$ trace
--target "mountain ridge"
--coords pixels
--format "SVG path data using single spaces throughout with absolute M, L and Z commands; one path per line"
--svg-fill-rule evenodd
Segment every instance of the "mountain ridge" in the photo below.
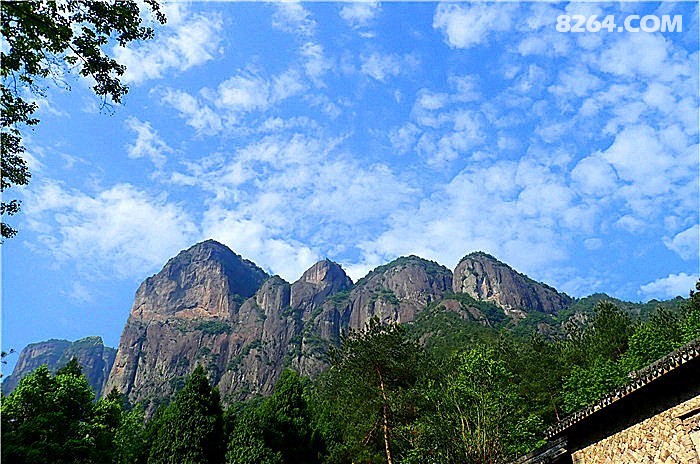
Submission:
M 40 366 L 45 364 L 53 373 L 74 358 L 79 362 L 88 381 L 98 397 L 102 396 L 117 350 L 114 348 L 105 346 L 100 336 L 89 336 L 72 342 L 64 339 L 51 339 L 29 344 L 20 351 L 18 360 L 12 373 L 2 380 L 2 391 L 5 395 L 14 390 L 23 376 L 33 371 Z
M 305 375 L 313 376 L 325 368 L 328 348 L 338 344 L 344 332 L 361 329 L 373 317 L 384 323 L 411 323 L 428 309 L 453 312 L 463 318 L 483 325 L 504 324 L 516 325 L 522 320 L 533 319 L 533 326 L 546 334 L 548 323 L 568 314 L 578 300 L 529 278 L 484 251 L 466 254 L 453 271 L 438 263 L 414 255 L 404 256 L 377 267 L 353 283 L 339 264 L 327 259 L 315 263 L 292 284 L 277 276 L 271 276 L 255 264 L 215 240 L 207 240 L 182 251 L 167 261 L 161 271 L 147 278 L 138 288 L 107 379 L 102 389 L 103 396 L 114 387 L 126 394 L 131 402 L 146 402 L 151 409 L 175 392 L 197 364 L 201 364 L 228 402 L 269 394 L 283 369 L 289 367 Z

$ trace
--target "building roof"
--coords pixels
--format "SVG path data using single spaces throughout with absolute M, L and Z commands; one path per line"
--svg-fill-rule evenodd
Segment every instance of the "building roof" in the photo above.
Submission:
M 521 457 L 516 461 L 511 464 L 532 464 L 555 463 L 559 459 L 568 455 L 567 442 L 566 437 L 561 437 L 553 441 L 548 442 L 544 445 L 528 454 Z
M 548 429 L 545 433 L 546 439 L 552 439 L 596 412 L 625 397 L 692 360 L 700 357 L 700 337 L 658 360 L 645 368 L 630 374 L 631 381 L 625 385 L 616 389 L 592 405 L 570 415 Z

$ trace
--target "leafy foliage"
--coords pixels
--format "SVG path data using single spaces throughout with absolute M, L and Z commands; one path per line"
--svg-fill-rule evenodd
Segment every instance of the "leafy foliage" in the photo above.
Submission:
M 405 267 L 416 264 L 425 269 L 426 273 L 430 276 L 448 275 L 450 272 L 448 269 L 436 262 L 427 260 L 414 255 L 411 255 L 406 257 L 400 257 L 386 264 L 378 266 L 356 282 L 353 287 L 358 287 L 364 285 L 374 276 L 382 274 L 391 269 L 398 267 Z
M 105 53 L 106 45 L 112 40 L 121 45 L 137 40 L 153 38 L 153 30 L 142 26 L 141 12 L 137 1 L 102 2 L 75 0 L 37 2 L 0 2 L 0 24 L 4 45 L 0 54 L 0 102 L 2 110 L 0 140 L 2 165 L 1 169 L 0 191 L 27 184 L 31 176 L 28 165 L 23 157 L 26 150 L 22 142 L 22 129 L 38 125 L 39 121 L 34 115 L 39 105 L 31 99 L 43 96 L 49 80 L 69 88 L 65 82 L 59 82 L 61 75 L 75 73 L 82 77 L 91 79 L 93 91 L 107 103 L 107 98 L 119 104 L 129 88 L 119 80 L 126 68 Z M 0 211 L 2 216 L 16 214 L 20 209 L 20 202 L 15 199 L 1 202 Z M 144 0 L 161 24 L 166 21 L 156 0 Z M 18 232 L 3 221 L 1 225 L 1 236 L 8 239 Z
M 364 330 L 348 334 L 329 354 L 330 368 L 314 381 L 288 370 L 283 372 L 271 396 L 230 405 L 224 417 L 218 392 L 211 387 L 201 365 L 188 377 L 170 405 L 163 405 L 147 420 L 141 407 L 131 408 L 117 391 L 96 402 L 76 360 L 72 360 L 52 375 L 45 365 L 23 379 L 13 394 L 2 398 L 2 458 L 16 463 L 178 463 L 255 464 L 388 462 L 392 464 L 453 463 L 504 463 L 539 446 L 542 431 L 563 415 L 584 408 L 630 380 L 630 374 L 696 337 L 700 332 L 700 294 L 694 291 L 677 312 L 660 307 L 645 320 L 637 320 L 610 301 L 600 300 L 586 321 L 569 327 L 566 336 L 550 338 L 537 332 L 513 331 L 506 322 L 500 327 L 471 320 L 458 310 L 433 305 L 411 325 L 383 325 L 373 319 Z
M 351 333 L 341 341 L 340 347 L 331 354 L 333 367 L 321 379 L 316 389 L 317 411 L 326 440 L 329 444 L 329 462 L 346 462 L 352 457 L 363 460 L 381 460 L 383 455 L 388 462 L 392 461 L 392 455 L 406 438 L 406 426 L 414 415 L 413 390 L 418 379 L 421 353 L 416 344 L 406 336 L 405 326 L 396 325 L 382 326 L 377 319 L 371 319 L 365 331 Z M 337 412 L 342 412 L 343 421 L 336 420 Z
M 27 463 L 100 463 L 111 462 L 115 449 L 113 436 L 121 421 L 122 405 L 112 397 L 93 403 L 94 393 L 74 358 L 53 376 L 45 365 L 22 379 L 16 389 L 2 401 L 2 460 L 6 462 Z
M 210 386 L 203 366 L 197 366 L 193 373 L 189 376 L 183 389 L 178 392 L 173 403 L 169 405 L 159 419 L 159 428 L 155 442 L 151 445 L 148 464 L 165 464 L 186 463 L 190 464 L 219 463 L 223 460 L 223 415 L 218 391 Z
M 195 326 L 195 330 L 200 330 L 205 333 L 212 335 L 216 335 L 224 333 L 231 333 L 232 329 L 231 325 L 224 322 L 212 320 L 202 321 L 202 322 Z
M 293 463 L 302 462 L 312 464 L 320 461 L 323 450 L 323 445 L 313 423 L 311 412 L 308 403 L 307 393 L 308 380 L 301 377 L 294 371 L 286 370 L 282 374 L 271 397 L 244 405 L 242 408 L 233 407 L 227 411 L 227 421 L 231 430 L 226 455 L 226 463 Z

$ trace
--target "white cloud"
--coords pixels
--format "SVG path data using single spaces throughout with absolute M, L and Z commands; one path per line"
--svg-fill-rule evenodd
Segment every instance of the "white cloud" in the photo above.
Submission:
M 443 186 L 439 186 L 430 197 L 424 197 L 417 207 L 395 212 L 392 216 L 389 228 L 377 237 L 361 244 L 365 259 L 370 260 L 377 256 L 387 259 L 412 253 L 452 266 L 456 264 L 455 260 L 470 251 L 481 250 L 490 252 L 522 271 L 539 275 L 567 256 L 568 241 L 580 233 L 578 224 L 558 229 L 555 224 L 565 225 L 564 215 L 572 208 L 572 196 L 565 186 L 556 184 L 553 174 L 527 160 L 517 162 L 501 161 L 487 165 L 477 162 L 472 163 Z
M 306 86 L 303 82 L 299 72 L 292 69 L 290 69 L 276 76 L 272 79 L 271 90 L 271 97 L 274 102 L 278 102 L 299 94 L 306 90 Z
M 316 27 L 316 22 L 311 16 L 309 12 L 305 9 L 301 3 L 294 1 L 286 1 L 275 4 L 276 10 L 272 19 L 273 26 L 283 31 L 297 34 L 303 36 L 312 36 Z
M 530 35 L 523 39 L 518 46 L 518 51 L 521 55 L 525 56 L 543 54 L 547 51 L 548 47 L 548 43 L 544 38 Z
M 690 291 L 693 290 L 698 279 L 698 275 L 690 275 L 682 272 L 678 274 L 670 274 L 666 277 L 660 278 L 654 281 L 641 286 L 638 292 L 648 298 L 665 299 L 680 296 L 687 297 Z
M 627 231 L 633 233 L 641 232 L 647 226 L 646 222 L 630 214 L 626 214 L 618 219 L 615 223 L 615 226 Z
M 76 281 L 71 284 L 70 288 L 71 289 L 64 293 L 68 298 L 80 304 L 91 303 L 95 301 L 95 296 L 86 285 L 85 285 L 80 282 Z
M 339 13 L 340 17 L 352 28 L 357 29 L 368 27 L 381 9 L 378 3 L 374 2 L 355 2 L 353 3 L 348 3 L 343 5 Z
M 180 179 L 183 183 L 195 180 L 199 186 L 212 194 L 205 207 L 203 235 L 220 237 L 240 252 L 287 278 L 295 278 L 320 256 L 333 256 L 337 249 L 352 248 L 355 243 L 370 236 L 396 211 L 406 207 L 417 191 L 382 162 L 365 166 L 351 154 L 340 149 L 343 139 L 327 139 L 320 135 L 276 134 L 266 136 L 222 157 L 209 168 L 195 162 Z
M 192 14 L 181 4 L 168 4 L 165 12 L 168 18 L 168 23 L 157 31 L 155 40 L 144 42 L 138 45 L 130 45 L 126 47 L 118 46 L 114 47 L 114 56 L 117 61 L 127 67 L 123 79 L 128 82 L 141 83 L 147 80 L 161 78 L 174 71 L 182 72 L 196 66 L 201 65 L 215 58 L 219 53 L 223 20 L 219 15 Z
M 420 131 L 413 123 L 409 123 L 401 127 L 390 132 L 389 136 L 392 146 L 400 153 L 406 153 L 413 149 L 419 135 L 420 135 Z
M 210 107 L 198 98 L 193 96 L 186 92 L 168 88 L 162 93 L 161 102 L 171 106 L 176 109 L 187 124 L 195 129 L 198 133 L 209 134 L 217 133 L 223 129 L 223 123 L 220 116 Z
M 696 224 L 687 229 L 680 232 L 673 237 L 669 239 L 664 240 L 665 245 L 671 250 L 675 252 L 685 260 L 695 260 L 699 258 L 700 227 Z
M 288 241 L 274 235 L 264 222 L 239 216 L 236 212 L 217 208 L 213 208 L 206 212 L 203 219 L 204 236 L 213 238 L 229 246 L 232 250 L 253 261 L 258 265 L 279 275 L 287 281 L 292 282 L 299 278 L 303 272 L 316 262 L 320 260 L 320 256 L 310 248 L 294 241 Z
M 596 154 L 580 160 L 571 172 L 571 177 L 577 190 L 586 196 L 601 197 L 608 195 L 613 192 L 617 185 L 617 175 L 609 163 Z
M 326 72 L 332 68 L 332 62 L 325 57 L 323 46 L 317 43 L 311 42 L 307 42 L 302 47 L 300 53 L 303 60 L 303 66 L 306 73 L 314 82 L 317 85 L 321 85 L 320 79 Z
M 478 80 L 473 75 L 452 75 L 447 79 L 451 92 L 436 92 L 426 88 L 419 89 L 411 112 L 411 122 L 389 132 L 389 139 L 395 149 L 402 153 L 414 150 L 432 167 L 441 168 L 454 160 L 481 156 L 480 148 L 486 141 L 486 122 L 483 112 L 478 110 L 478 103 L 482 96 Z M 508 138 L 501 136 L 502 140 L 505 144 Z
M 161 102 L 176 109 L 187 124 L 195 129 L 199 134 L 212 135 L 219 133 L 225 128 L 229 129 L 235 127 L 243 129 L 245 115 L 261 115 L 284 100 L 300 94 L 308 88 L 298 71 L 291 68 L 276 76 L 266 77 L 255 71 L 241 71 L 222 82 L 214 89 L 206 87 L 199 90 L 199 95 L 195 96 L 181 90 L 166 88 L 161 92 Z
M 492 32 L 503 31 L 511 29 L 511 16 L 513 9 L 512 5 L 492 4 L 481 4 L 463 5 L 447 3 L 441 3 L 437 7 L 433 21 L 433 27 L 441 31 L 449 45 L 454 48 L 470 48 L 486 41 Z
M 618 40 L 615 46 L 608 47 L 600 56 L 597 63 L 602 71 L 622 76 L 633 77 L 659 77 L 662 73 L 670 71 L 665 69 L 664 65 L 668 57 L 668 43 L 662 34 L 620 34 L 625 38 Z
M 270 104 L 270 89 L 267 81 L 258 76 L 252 75 L 236 75 L 222 82 L 218 87 L 218 92 L 211 99 L 217 106 L 226 108 L 236 111 L 243 111 L 264 110 L 268 108 Z
M 166 155 L 174 152 L 161 138 L 157 132 L 151 126 L 150 122 L 143 122 L 134 117 L 129 117 L 126 121 L 127 128 L 137 133 L 137 137 L 135 142 L 126 146 L 128 156 L 133 159 L 148 158 L 158 168 L 162 168 L 166 161 Z
M 59 261 L 70 260 L 74 261 L 91 275 L 115 275 L 121 278 L 132 278 L 150 271 L 162 265 L 167 259 L 192 243 L 198 234 L 190 216 L 178 205 L 167 202 L 164 197 L 152 196 L 129 184 L 119 184 L 91 195 L 80 191 L 68 189 L 57 183 L 45 183 L 28 193 L 24 205 L 30 229 L 36 231 L 43 246 Z
M 399 75 L 406 72 L 417 65 L 417 60 L 413 57 L 409 55 L 401 56 L 394 54 L 383 54 L 374 52 L 368 56 L 362 56 L 360 70 L 364 74 L 378 81 L 384 82 L 388 79 Z
M 558 77 L 558 83 L 548 88 L 551 93 L 559 98 L 568 98 L 574 96 L 581 98 L 589 95 L 601 87 L 603 83 L 598 77 L 579 67 L 561 72 Z
M 591 251 L 600 249 L 602 248 L 604 244 L 602 240 L 597 238 L 589 238 L 584 241 L 584 245 L 587 250 L 591 250 Z

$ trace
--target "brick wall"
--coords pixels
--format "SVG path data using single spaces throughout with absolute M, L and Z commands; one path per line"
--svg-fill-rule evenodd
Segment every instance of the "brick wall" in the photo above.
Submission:
M 573 453 L 573 464 L 605 464 L 609 463 L 640 464 L 652 463 L 675 464 L 700 464 L 700 395 L 695 397 L 618 432 Z

